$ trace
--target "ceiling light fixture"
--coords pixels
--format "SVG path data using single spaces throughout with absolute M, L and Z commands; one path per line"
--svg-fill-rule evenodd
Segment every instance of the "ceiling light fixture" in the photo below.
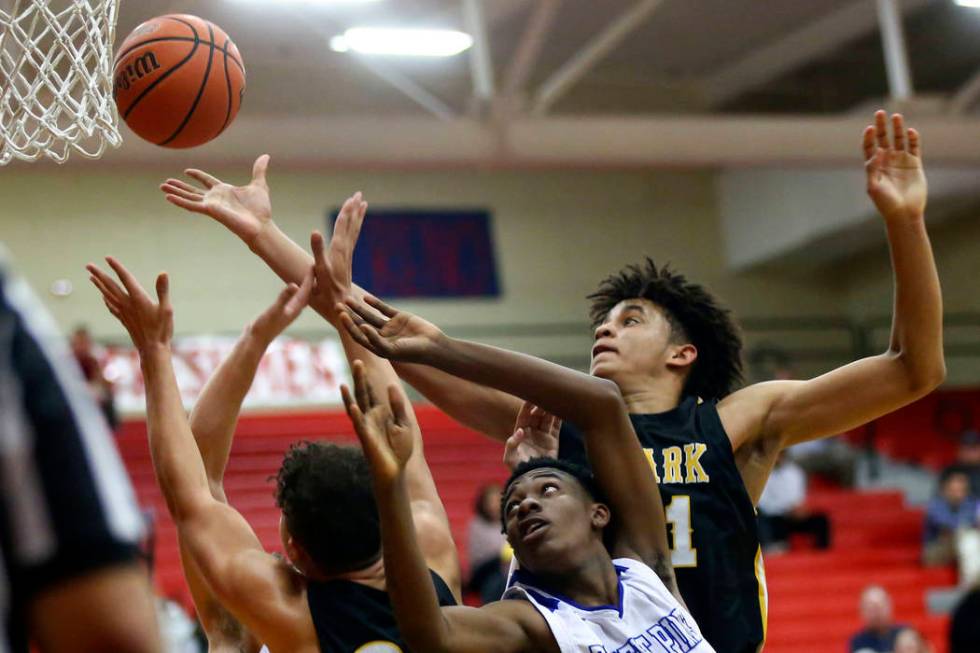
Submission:
M 473 38 L 468 34 L 453 30 L 437 29 L 373 28 L 352 28 L 341 34 L 330 39 L 330 46 L 334 51 L 341 52 L 353 51 L 364 54 L 431 57 L 450 57 L 469 49 L 473 43 Z
M 980 0 L 955 0 L 956 4 L 964 7 L 975 8 L 980 9 Z
M 314 6 L 325 6 L 345 4 L 364 4 L 379 1 L 377 0 L 276 0 L 275 4 L 313 5 Z M 231 0 L 243 4 L 247 3 L 254 4 L 274 4 L 269 0 Z

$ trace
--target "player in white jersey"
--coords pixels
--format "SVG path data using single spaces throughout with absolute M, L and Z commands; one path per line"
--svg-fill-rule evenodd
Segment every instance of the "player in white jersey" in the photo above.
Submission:
M 393 388 L 388 388 L 389 402 L 377 401 L 370 385 L 359 382 L 353 399 L 344 387 L 345 404 L 371 466 L 381 521 L 384 559 L 390 597 L 404 638 L 413 651 L 456 653 L 492 651 L 496 653 L 624 653 L 628 652 L 707 653 L 715 651 L 704 639 L 678 593 L 667 542 L 665 516 L 658 489 L 615 384 L 522 354 L 448 338 L 436 327 L 418 317 L 400 312 L 369 296 L 366 305 L 350 299 L 340 319 L 351 336 L 373 353 L 390 359 L 432 366 L 455 376 L 513 394 L 581 427 L 595 477 L 576 465 L 550 458 L 535 458 L 518 466 L 505 488 L 502 504 L 502 525 L 522 570 L 503 600 L 478 608 L 438 606 L 415 535 L 403 469 L 412 452 L 405 405 Z

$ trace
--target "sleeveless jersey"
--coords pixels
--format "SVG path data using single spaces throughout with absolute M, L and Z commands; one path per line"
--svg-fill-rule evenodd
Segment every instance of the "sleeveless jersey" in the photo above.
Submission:
M 673 563 L 681 595 L 707 641 L 716 649 L 728 653 L 752 653 L 760 649 L 765 639 L 767 600 L 764 572 L 753 505 L 737 468 L 730 441 L 721 424 L 715 402 L 700 402 L 696 397 L 686 397 L 676 409 L 656 414 L 631 414 L 630 418 L 656 478 L 665 508 Z M 582 432 L 566 422 L 560 432 L 559 457 L 582 464 L 588 464 Z
M 308 582 L 307 589 L 308 604 L 317 635 L 321 653 L 409 653 L 408 649 L 401 637 L 387 592 L 348 580 L 333 580 L 324 582 Z M 430 571 L 440 606 L 456 605 L 455 599 L 446 583 L 435 573 Z
M 570 599 L 545 591 L 536 586 L 533 576 L 522 570 L 515 571 L 504 599 L 527 599 L 545 619 L 562 653 L 714 653 L 714 649 L 705 641 L 695 622 L 650 567 L 636 560 L 621 558 L 613 561 L 619 580 L 618 605 L 592 607 L 580 606 Z

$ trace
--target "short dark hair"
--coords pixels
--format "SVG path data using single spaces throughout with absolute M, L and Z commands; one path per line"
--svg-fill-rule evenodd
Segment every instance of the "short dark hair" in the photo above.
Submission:
M 323 573 L 334 573 L 360 569 L 376 561 L 381 554 L 380 524 L 369 467 L 362 451 L 358 448 L 323 442 L 304 441 L 291 445 L 276 476 L 276 503 L 282 511 L 288 531 Z
M 688 342 L 697 348 L 698 355 L 685 382 L 684 394 L 698 396 L 705 399 L 719 399 L 731 393 L 742 382 L 742 341 L 740 332 L 732 319 L 730 311 L 724 307 L 701 285 L 688 282 L 684 276 L 671 270 L 669 264 L 659 268 L 649 256 L 643 264 L 629 266 L 603 280 L 597 291 L 587 296 L 591 300 L 590 315 L 594 327 L 598 327 L 616 305 L 625 300 L 639 298 L 651 301 L 663 310 L 672 330 L 672 339 L 676 342 Z
M 534 470 L 544 468 L 552 468 L 564 472 L 577 480 L 591 498 L 599 502 L 603 502 L 602 496 L 596 484 L 594 476 L 588 468 L 572 462 L 551 457 L 535 457 L 518 464 L 506 482 L 501 497 L 501 513 L 500 517 L 502 530 L 506 531 L 506 505 L 512 485 L 521 477 Z

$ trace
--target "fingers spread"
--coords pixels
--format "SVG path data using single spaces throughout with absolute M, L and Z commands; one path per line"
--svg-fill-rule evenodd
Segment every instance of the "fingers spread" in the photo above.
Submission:
M 205 186 L 205 188 L 210 189 L 217 185 L 222 183 L 219 179 L 201 170 L 195 169 L 187 169 L 185 174 L 195 179 Z
M 166 200 L 178 207 L 191 212 L 202 213 L 205 211 L 204 204 L 200 201 L 194 200 L 190 200 L 171 194 L 167 194 L 165 197 Z
M 352 339 L 360 345 L 370 351 L 372 347 L 371 343 L 364 334 L 358 327 L 349 313 L 344 310 L 340 309 L 339 318 L 342 326 Z M 343 306 L 338 304 L 338 307 Z
M 197 187 L 187 183 L 182 180 L 172 178 L 168 178 L 162 186 L 171 186 L 190 193 L 199 194 L 203 194 L 203 191 Z
M 369 390 L 369 386 L 366 375 L 366 371 L 363 362 L 359 360 L 355 360 L 352 367 L 352 374 L 354 382 L 354 393 L 357 404 L 362 412 L 367 412 L 372 408 L 373 404 Z
M 908 128 L 908 152 L 914 156 L 919 157 L 920 155 L 920 134 L 915 128 Z
M 116 273 L 123 285 L 131 296 L 135 298 L 142 296 L 147 296 L 142 287 L 131 273 L 117 260 L 113 257 L 109 256 L 106 260 Z
M 351 396 L 348 386 L 345 384 L 341 386 L 341 395 L 347 413 L 353 424 L 359 437 L 362 431 L 361 426 L 363 419 L 363 414 Z
M 875 113 L 875 133 L 878 147 L 884 149 L 888 149 L 889 145 L 887 123 L 887 116 L 885 112 L 880 110 Z
M 397 386 L 392 384 L 387 387 L 389 405 L 392 411 L 394 419 L 396 425 L 403 427 L 408 427 L 410 423 L 405 397 L 399 390 Z
M 906 148 L 905 132 L 904 121 L 902 115 L 895 113 L 891 118 L 894 144 L 895 150 L 905 150 Z
M 388 305 L 381 300 L 374 296 L 366 293 L 364 297 L 365 302 L 382 313 L 386 317 L 391 318 L 398 314 L 398 310 Z
M 876 131 L 874 126 L 869 125 L 865 129 L 862 135 L 862 147 L 865 161 L 869 161 L 874 156 L 875 146 L 875 135 Z
M 169 278 L 166 272 L 161 272 L 156 279 L 156 291 L 159 304 L 164 309 L 169 309 L 170 305 L 169 298 Z
M 88 264 L 86 268 L 92 276 L 93 281 L 104 294 L 111 294 L 119 301 L 123 301 L 126 297 L 126 293 L 109 275 L 93 264 Z
M 346 303 L 346 308 L 355 315 L 360 318 L 366 323 L 381 329 L 386 324 L 387 319 L 377 314 L 362 303 L 353 298 L 347 298 Z
M 170 183 L 161 185 L 161 190 L 168 195 L 172 195 L 191 201 L 198 202 L 203 201 L 203 195 L 196 191 L 191 191 L 169 184 Z

